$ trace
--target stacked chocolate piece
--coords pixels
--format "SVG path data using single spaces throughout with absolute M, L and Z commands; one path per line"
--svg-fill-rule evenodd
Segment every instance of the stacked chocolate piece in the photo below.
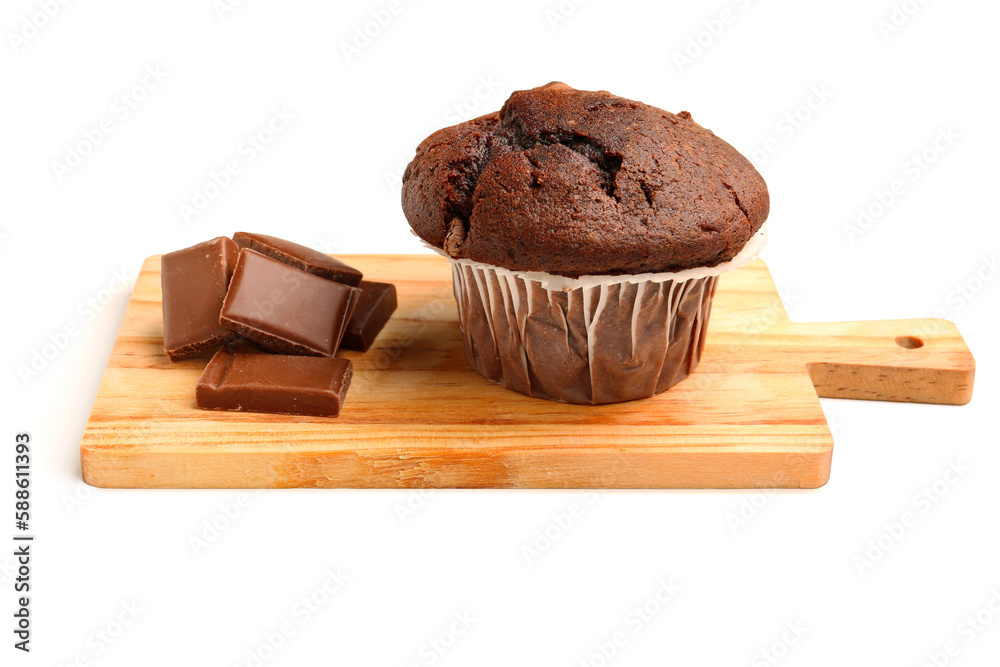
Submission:
M 221 237 L 162 256 L 161 264 L 165 352 L 173 362 L 217 351 L 199 381 L 196 393 L 197 405 L 204 409 L 237 410 L 303 415 L 338 416 L 352 377 L 352 361 L 335 356 L 340 348 L 367 351 L 396 308 L 396 295 L 394 285 L 363 280 L 362 272 L 316 250 L 272 236 L 239 232 L 232 239 Z

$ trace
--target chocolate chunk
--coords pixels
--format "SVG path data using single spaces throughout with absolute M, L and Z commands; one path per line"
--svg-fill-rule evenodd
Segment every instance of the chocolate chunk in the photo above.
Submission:
M 265 354 L 243 349 L 234 352 L 223 348 L 213 357 L 199 380 L 196 390 L 196 404 L 203 409 L 226 410 L 302 415 L 335 416 L 339 413 L 352 378 L 352 362 L 346 359 Z
M 241 249 L 248 248 L 301 270 L 331 280 L 352 286 L 358 286 L 362 279 L 362 272 L 311 248 L 289 241 L 272 236 L 242 232 L 237 232 L 232 239 Z
M 223 326 L 273 351 L 281 353 L 333 357 L 337 351 L 344 331 L 360 295 L 360 290 L 310 274 L 249 249 L 242 249 L 219 318 Z
M 161 275 L 164 339 L 164 349 L 171 361 L 194 357 L 219 347 L 230 332 L 220 324 L 219 318 L 225 295 L 237 261 L 239 250 L 233 241 L 224 236 L 164 255 L 161 259 Z
M 371 281 L 362 281 L 359 286 L 361 293 L 357 306 L 349 322 L 341 343 L 341 348 L 360 351 L 367 351 L 392 314 L 396 310 L 397 302 L 395 286 L 391 284 Z

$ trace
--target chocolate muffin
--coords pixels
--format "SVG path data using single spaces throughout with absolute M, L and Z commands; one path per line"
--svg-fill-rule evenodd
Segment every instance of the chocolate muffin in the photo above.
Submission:
M 403 209 L 414 232 L 452 260 L 455 289 L 467 358 L 482 375 L 528 395 L 576 403 L 605 403 L 653 396 L 689 375 L 699 360 L 717 276 L 752 260 L 763 246 L 769 199 L 764 180 L 744 156 L 684 113 L 674 114 L 605 92 L 579 91 L 559 82 L 512 94 L 500 111 L 438 131 L 422 142 L 403 176 Z

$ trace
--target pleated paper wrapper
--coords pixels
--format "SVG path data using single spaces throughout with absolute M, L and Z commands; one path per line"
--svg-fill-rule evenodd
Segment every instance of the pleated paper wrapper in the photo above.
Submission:
M 700 267 L 679 272 L 570 278 L 539 272 L 520 272 L 468 260 L 451 258 L 453 282 L 465 354 L 472 367 L 486 378 L 528 396 L 575 404 L 606 404 L 651 397 L 680 382 L 695 370 L 704 348 L 712 301 L 720 275 L 754 260 L 766 242 L 766 228 L 762 228 L 732 261 L 713 267 Z

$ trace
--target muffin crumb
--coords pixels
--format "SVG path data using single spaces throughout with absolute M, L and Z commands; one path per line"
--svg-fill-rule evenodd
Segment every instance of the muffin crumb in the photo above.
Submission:
M 454 217 L 450 222 L 448 232 L 443 244 L 443 248 L 450 257 L 459 257 L 460 249 L 466 237 L 466 230 L 463 221 L 458 217 Z

